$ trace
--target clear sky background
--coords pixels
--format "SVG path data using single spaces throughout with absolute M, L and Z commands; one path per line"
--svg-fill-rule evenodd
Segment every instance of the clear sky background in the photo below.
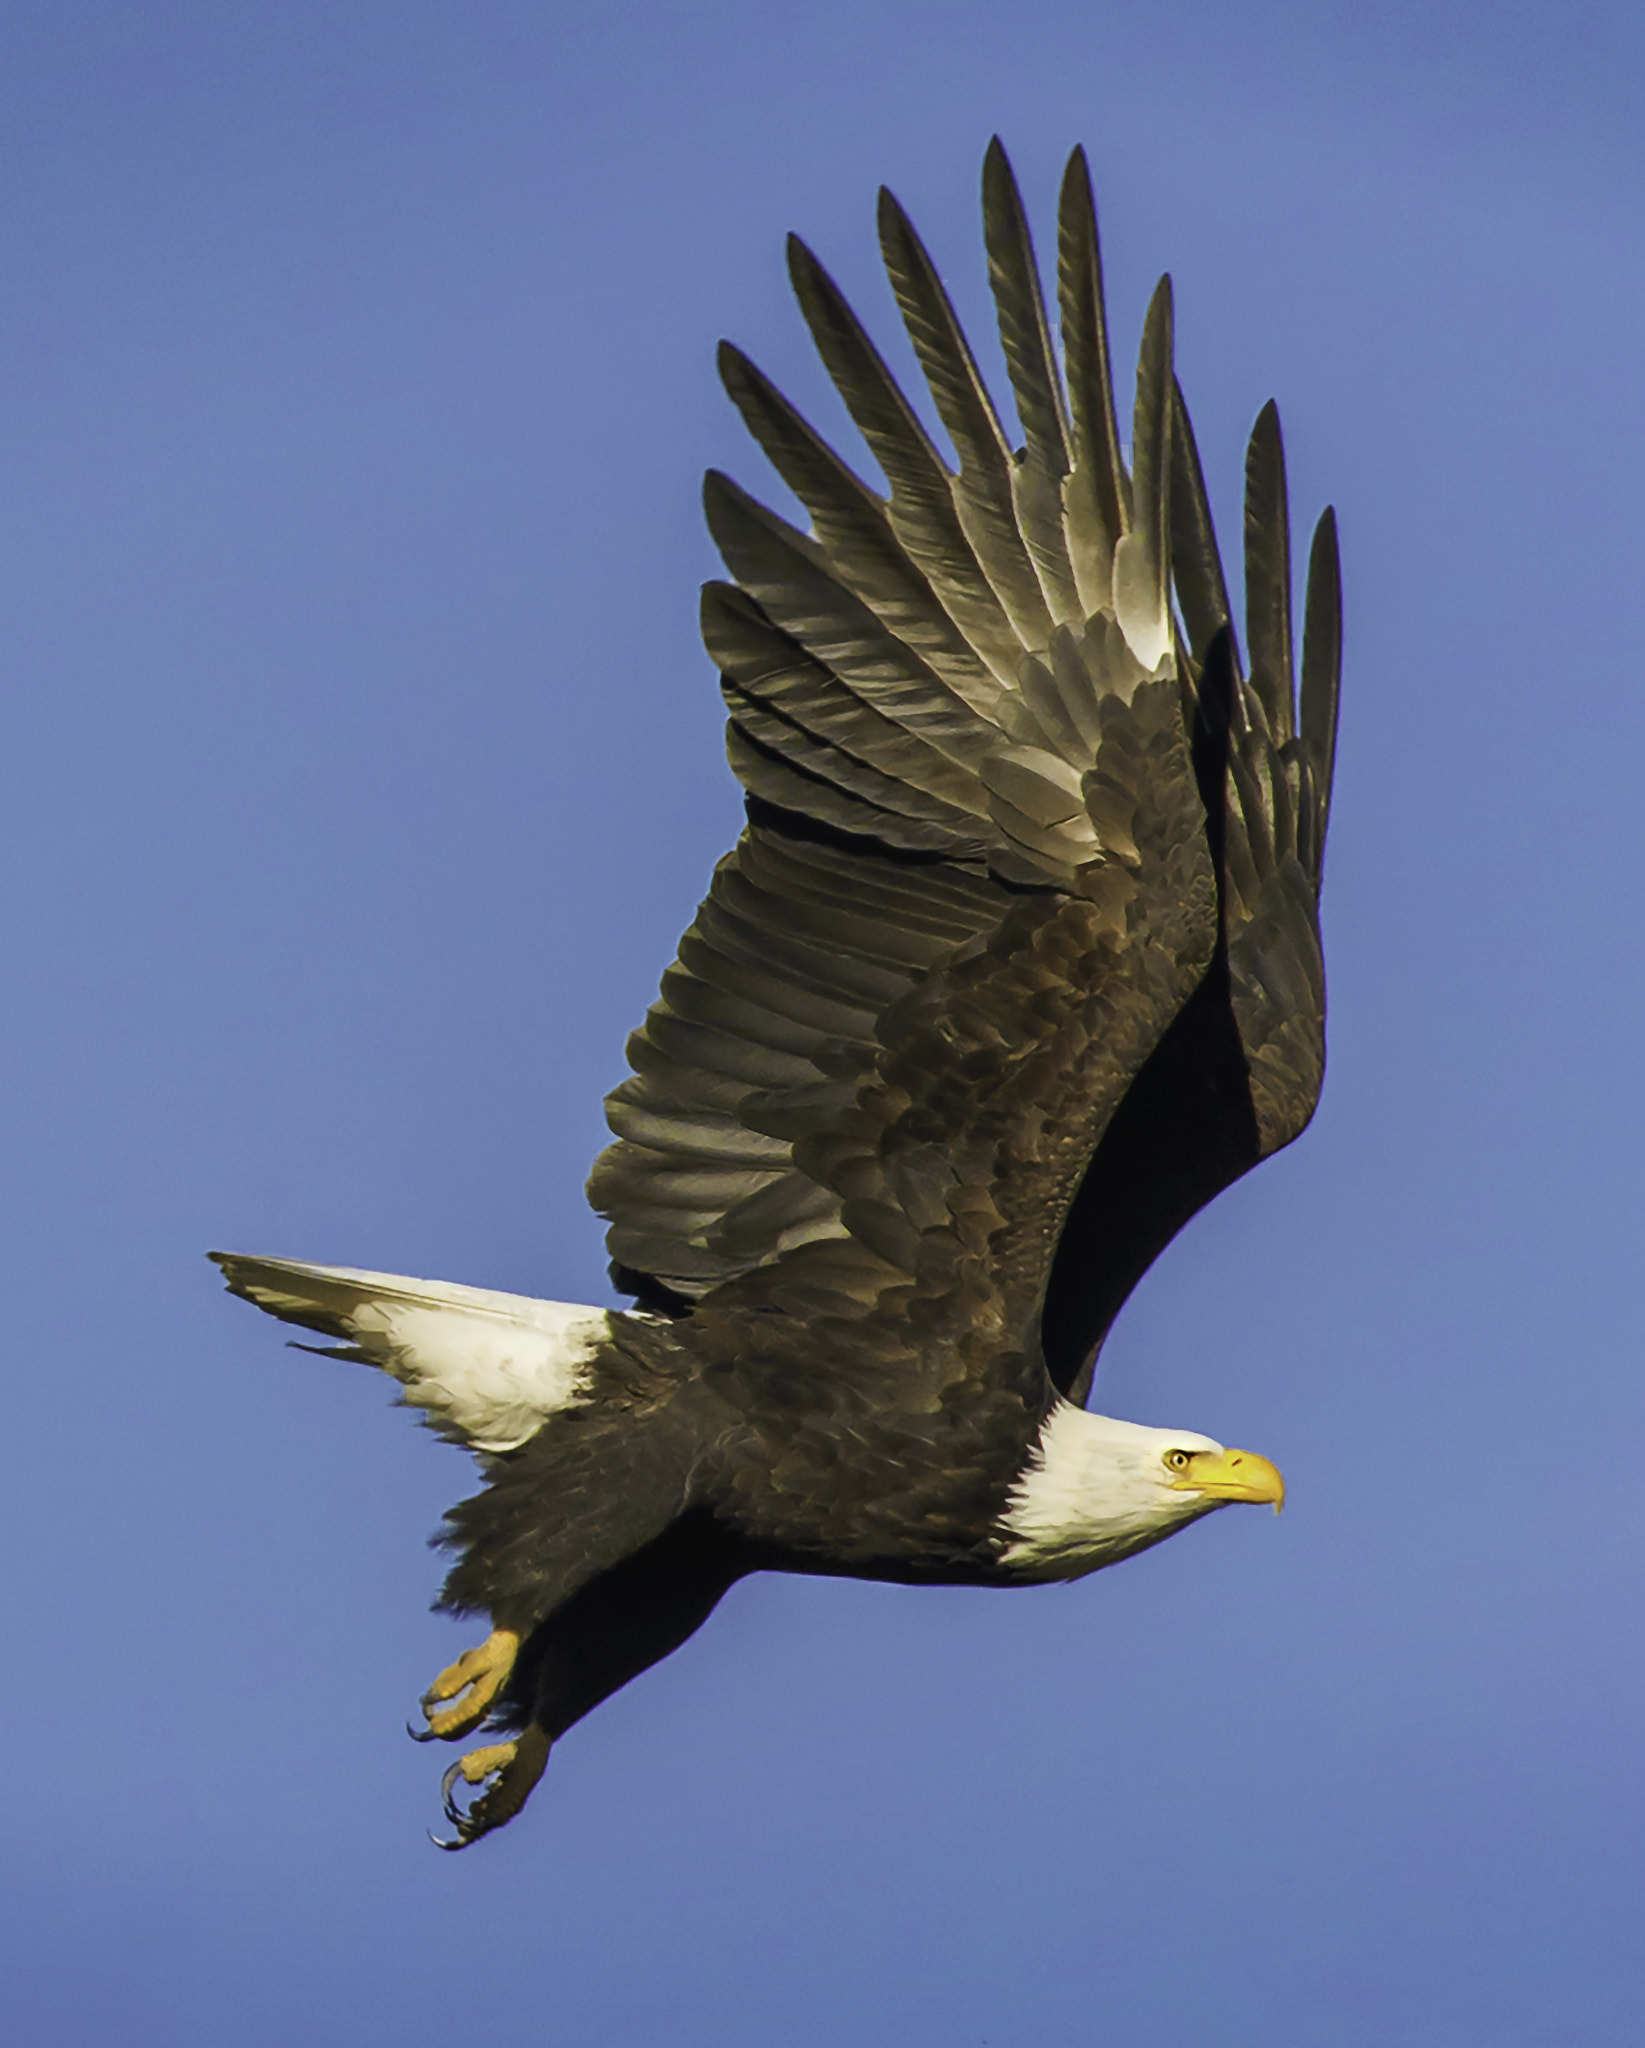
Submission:
M 1640 1348 L 1640 596 L 1645 558 L 1645 18 L 1636 4 L 1225 5 L 1208 0 L 697 6 L 12 0 L 0 22 L 0 1044 L 4 1049 L 6 1762 L 0 2028 L 53 2043 L 438 2044 L 505 2038 L 604 2048 L 986 2048 L 1635 2043 L 1645 1984 L 1645 1373 Z M 282 1348 L 280 1329 L 220 1294 L 201 1253 L 218 1244 L 606 1302 L 602 1237 L 579 1195 L 623 1049 L 738 817 L 695 600 L 715 564 L 696 501 L 706 464 L 772 489 L 713 375 L 713 343 L 730 334 L 850 448 L 784 284 L 781 233 L 803 231 L 903 365 L 873 245 L 874 188 L 890 182 L 921 225 L 990 363 L 976 180 L 993 129 L 1012 150 L 1044 252 L 1067 149 L 1091 150 L 1122 356 L 1161 268 L 1175 274 L 1181 367 L 1225 536 L 1235 533 L 1244 433 L 1267 396 L 1281 400 L 1298 524 L 1339 506 L 1348 616 L 1343 730 L 1327 883 L 1332 1068 L 1316 1125 L 1189 1229 L 1138 1293 L 1104 1361 L 1099 1405 L 1268 1452 L 1293 1490 L 1283 1521 L 1237 1509 L 1079 1587 L 1006 1595 L 754 1580 L 686 1647 L 563 1742 L 525 1820 L 462 1858 L 426 1845 L 440 1763 L 399 1731 L 423 1684 L 471 1637 L 427 1612 L 440 1567 L 421 1544 L 470 1471 L 398 1412 L 376 1376 Z

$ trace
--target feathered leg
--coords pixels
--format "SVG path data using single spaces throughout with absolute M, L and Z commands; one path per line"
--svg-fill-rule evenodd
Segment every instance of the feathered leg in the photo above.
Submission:
M 457 1834 L 441 1846 L 460 1848 L 503 1825 L 521 1810 L 545 1767 L 552 1742 L 634 1677 L 675 1650 L 704 1622 L 730 1586 L 760 1561 L 748 1547 L 700 1511 L 688 1514 L 638 1552 L 577 1590 L 533 1635 L 522 1653 L 509 1692 L 516 1701 L 531 1686 L 530 1723 L 516 1740 L 473 1751 L 446 1773 L 446 1814 Z M 465 1810 L 455 1800 L 459 1780 L 486 1788 Z

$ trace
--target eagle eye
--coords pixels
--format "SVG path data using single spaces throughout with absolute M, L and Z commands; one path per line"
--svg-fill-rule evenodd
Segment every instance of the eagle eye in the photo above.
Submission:
M 1169 1451 L 1165 1454 L 1164 1461 L 1168 1468 L 1180 1472 L 1188 1468 L 1190 1461 L 1190 1454 L 1185 1450 L 1178 1448 Z

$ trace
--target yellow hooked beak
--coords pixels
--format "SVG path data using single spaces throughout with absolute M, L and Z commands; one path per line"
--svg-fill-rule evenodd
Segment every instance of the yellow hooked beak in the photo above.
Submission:
M 1193 1490 L 1217 1500 L 1272 1504 L 1277 1515 L 1283 1507 L 1285 1495 L 1284 1479 L 1274 1465 L 1257 1454 L 1235 1448 L 1217 1452 L 1197 1452 L 1190 1455 L 1182 1475 L 1171 1482 L 1173 1490 Z

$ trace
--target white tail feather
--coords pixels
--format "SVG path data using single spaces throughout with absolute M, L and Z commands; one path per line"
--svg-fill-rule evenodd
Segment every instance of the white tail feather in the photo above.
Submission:
M 425 1422 L 445 1439 L 488 1454 L 513 1449 L 537 1432 L 547 1418 L 588 1398 L 591 1359 L 611 1329 L 605 1310 L 369 1271 L 213 1253 L 232 1291 L 282 1319 L 346 1341 L 339 1354 L 378 1366 L 402 1384 L 405 1404 L 423 1409 Z

